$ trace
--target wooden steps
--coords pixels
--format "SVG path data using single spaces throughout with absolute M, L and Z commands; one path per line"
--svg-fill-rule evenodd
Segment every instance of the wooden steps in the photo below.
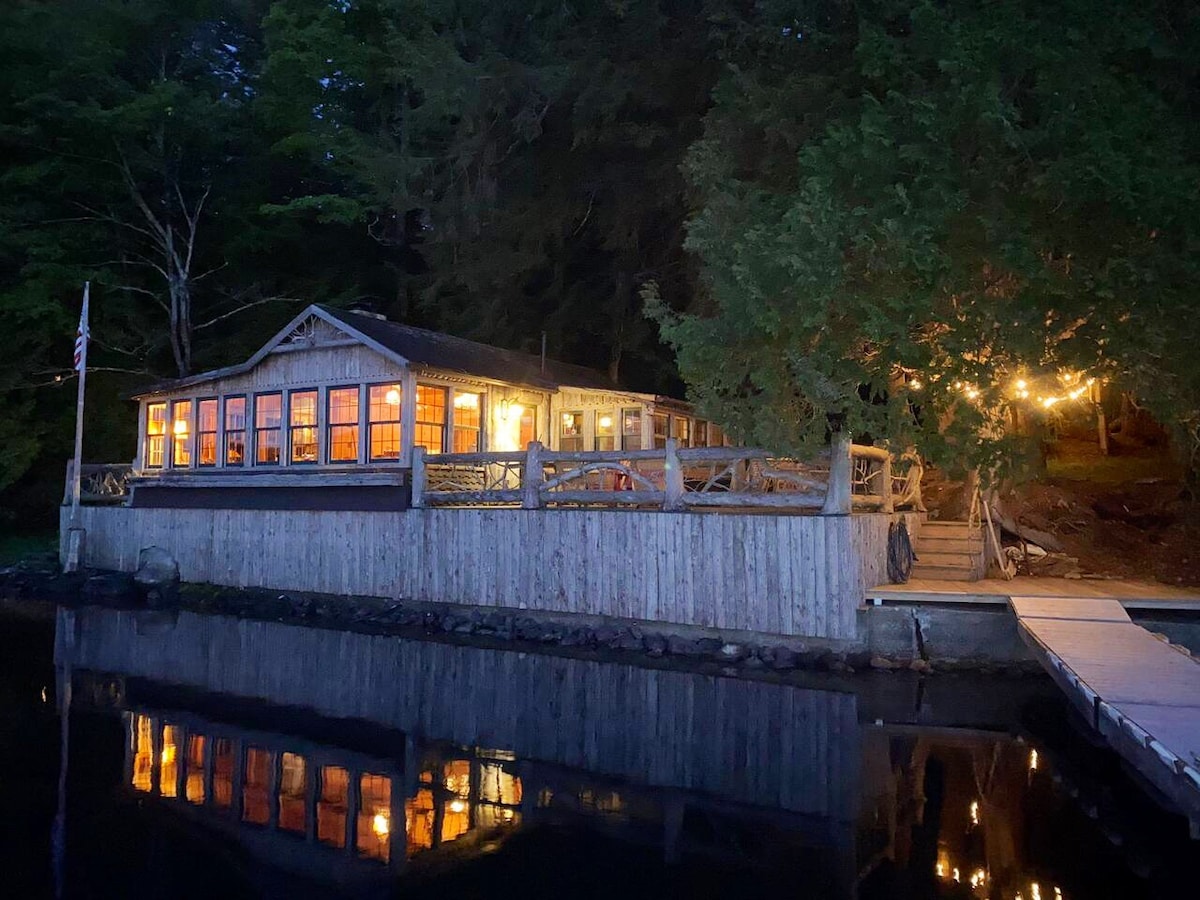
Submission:
M 977 528 L 973 529 L 964 521 L 927 521 L 922 525 L 914 547 L 916 558 L 911 577 L 933 580 L 974 582 L 982 578 L 985 574 L 984 543 L 981 531 Z

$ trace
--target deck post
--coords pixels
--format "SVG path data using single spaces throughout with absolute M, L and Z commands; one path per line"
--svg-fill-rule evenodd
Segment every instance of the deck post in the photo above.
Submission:
M 821 510 L 821 515 L 849 515 L 852 510 L 852 470 L 851 443 L 849 435 L 843 432 L 838 432 L 833 435 L 829 476 L 825 501 Z
M 665 464 L 664 468 L 665 488 L 664 510 L 671 511 L 677 511 L 683 508 L 684 481 L 681 463 L 677 453 L 677 441 L 673 438 L 667 438 L 665 446 Z
M 541 459 L 542 444 L 537 441 L 531 441 L 527 447 L 527 452 L 523 467 L 521 484 L 522 492 L 522 509 L 538 509 L 541 505 L 540 486 L 543 480 L 543 475 Z
M 890 451 L 886 458 L 880 462 L 880 469 L 882 502 L 881 511 L 887 513 L 894 513 L 894 503 L 892 469 L 892 456 Z
M 424 508 L 424 495 L 426 487 L 425 448 L 421 446 L 414 446 L 412 452 L 411 483 L 411 507 L 416 508 Z

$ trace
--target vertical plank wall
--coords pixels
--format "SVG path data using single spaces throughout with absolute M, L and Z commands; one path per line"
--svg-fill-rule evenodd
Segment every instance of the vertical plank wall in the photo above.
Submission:
M 534 654 L 501 651 L 183 612 L 169 625 L 153 613 L 85 607 L 59 621 L 74 632 L 73 644 L 59 635 L 56 661 L 100 672 L 132 676 L 285 705 L 304 706 L 333 717 L 366 719 L 424 738 L 510 751 L 520 758 L 550 762 L 650 785 L 701 791 L 737 801 L 853 821 L 856 817 L 862 739 L 854 694 Z
M 566 510 L 426 509 L 401 512 L 144 509 L 87 506 L 81 511 L 87 532 L 86 558 L 88 565 L 133 572 L 140 548 L 162 546 L 178 560 L 183 581 L 233 586 L 362 595 L 605 616 L 830 639 L 853 639 L 856 611 L 869 587 L 886 581 L 887 514 L 835 517 Z

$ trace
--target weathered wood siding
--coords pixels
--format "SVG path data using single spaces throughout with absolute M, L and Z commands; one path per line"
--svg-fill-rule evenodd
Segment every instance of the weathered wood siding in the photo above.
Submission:
M 158 545 L 175 555 L 184 581 L 597 615 L 790 635 L 854 639 L 856 613 L 868 588 L 885 581 L 887 515 L 829 517 L 566 510 L 428 509 L 393 512 L 268 510 L 203 510 L 84 507 L 87 565 L 133 571 L 141 548 Z
M 520 758 L 550 762 L 647 784 L 707 792 L 737 801 L 853 821 L 861 750 L 855 695 L 581 660 L 398 639 L 182 612 L 172 624 L 153 614 L 85 608 L 59 621 L 72 629 L 71 662 L 77 667 L 140 677 L 280 704 L 305 706 L 329 716 L 361 718 L 400 729 L 417 737 L 511 751 Z M 59 663 L 67 642 L 59 634 Z

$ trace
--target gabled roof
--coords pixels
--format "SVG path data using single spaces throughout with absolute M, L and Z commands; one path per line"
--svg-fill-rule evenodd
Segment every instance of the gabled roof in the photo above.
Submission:
M 539 357 L 488 345 L 441 333 L 380 319 L 368 314 L 346 311 L 313 304 L 300 313 L 249 359 L 240 364 L 154 384 L 135 392 L 134 398 L 171 391 L 196 384 L 242 374 L 254 368 L 304 321 L 315 316 L 402 366 L 424 366 L 488 380 L 524 385 L 549 390 L 563 386 L 627 392 L 605 374 L 589 368 L 548 359 L 543 363 Z

